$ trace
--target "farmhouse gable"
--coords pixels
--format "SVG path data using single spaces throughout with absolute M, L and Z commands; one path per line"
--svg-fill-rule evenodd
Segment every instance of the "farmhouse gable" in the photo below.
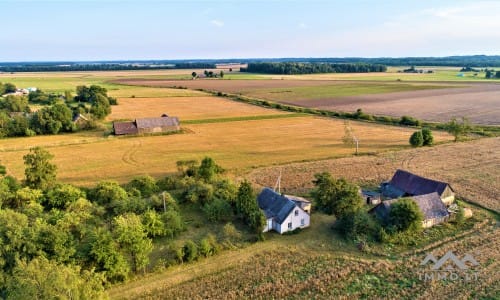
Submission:
M 299 197 L 282 195 L 267 187 L 262 190 L 257 199 L 259 207 L 264 212 L 266 219 L 266 226 L 263 231 L 266 232 L 270 230 L 275 230 L 281 234 L 288 231 L 292 231 L 298 228 L 304 228 L 309 226 L 310 222 L 310 216 L 308 212 L 304 210 L 301 206 L 307 207 L 307 200 Z M 296 201 L 292 200 L 297 197 Z M 310 202 L 309 204 L 309 211 L 310 209 Z

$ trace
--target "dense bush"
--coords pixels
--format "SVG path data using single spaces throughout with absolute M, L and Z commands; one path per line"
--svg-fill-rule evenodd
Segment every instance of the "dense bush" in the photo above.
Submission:
M 424 139 L 421 131 L 415 131 L 411 136 L 409 140 L 409 143 L 414 147 L 419 147 L 423 145 L 424 141 Z

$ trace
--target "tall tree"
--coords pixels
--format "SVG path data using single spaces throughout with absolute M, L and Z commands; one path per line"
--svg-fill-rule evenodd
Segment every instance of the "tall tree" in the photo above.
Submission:
M 334 214 L 338 219 L 350 213 L 355 212 L 360 209 L 363 204 L 362 198 L 359 193 L 359 187 L 354 184 L 350 183 L 343 178 L 337 179 L 333 178 L 330 173 L 324 172 L 323 173 L 315 174 L 315 180 L 313 181 L 315 188 L 312 193 L 313 196 L 319 209 L 328 214 Z
M 423 215 L 418 206 L 413 200 L 405 198 L 398 201 L 392 204 L 389 214 L 389 220 L 390 224 L 394 229 L 398 231 L 415 230 L 422 228 L 421 223 L 423 219 Z
M 26 185 L 32 188 L 44 190 L 54 185 L 56 181 L 56 175 L 57 169 L 56 165 L 55 165 L 50 162 L 54 156 L 46 150 L 40 147 L 34 147 L 36 148 L 31 148 L 29 153 L 23 156 L 25 167 L 25 177 Z
M 458 118 L 453 117 L 449 122 L 445 124 L 445 128 L 447 132 L 454 136 L 454 141 L 457 142 L 460 138 L 465 136 L 471 131 L 472 127 L 469 121 L 466 117 L 462 117 L 461 120 L 456 119 Z
M 147 237 L 147 233 L 143 225 L 140 217 L 132 213 L 128 213 L 114 218 L 114 234 L 121 247 L 129 254 L 133 271 L 137 272 L 137 270 L 145 268 L 149 261 L 149 255 L 152 250 L 152 241 Z

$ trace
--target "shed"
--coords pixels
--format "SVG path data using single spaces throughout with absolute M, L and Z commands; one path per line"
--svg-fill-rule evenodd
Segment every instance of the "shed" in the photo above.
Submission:
M 128 122 L 113 122 L 114 135 L 118 135 L 137 134 L 138 132 L 137 126 L 136 126 L 135 122 L 130 121 Z
M 364 200 L 365 204 L 370 205 L 375 205 L 380 203 L 381 201 L 381 195 L 380 193 L 368 190 L 362 190 L 361 188 L 360 193 L 360 194 Z

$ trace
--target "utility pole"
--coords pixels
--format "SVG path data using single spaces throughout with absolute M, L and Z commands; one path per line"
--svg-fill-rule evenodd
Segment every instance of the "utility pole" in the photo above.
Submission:
M 165 193 L 165 191 L 163 191 L 162 194 L 163 203 L 164 209 L 164 211 L 165 213 L 167 209 L 166 208 Z

